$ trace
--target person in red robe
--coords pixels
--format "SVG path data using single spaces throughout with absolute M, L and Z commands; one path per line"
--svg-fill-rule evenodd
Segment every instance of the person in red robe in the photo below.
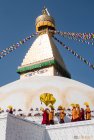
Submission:
M 80 114 L 80 120 L 83 121 L 85 120 L 85 113 L 83 108 L 81 108 L 80 112 L 81 116 Z
M 50 125 L 49 124 L 49 116 L 48 109 L 46 109 L 44 110 L 43 108 L 42 113 L 43 111 L 42 117 L 43 115 L 42 124 Z
M 13 107 L 12 106 L 8 106 L 8 113 L 13 114 Z

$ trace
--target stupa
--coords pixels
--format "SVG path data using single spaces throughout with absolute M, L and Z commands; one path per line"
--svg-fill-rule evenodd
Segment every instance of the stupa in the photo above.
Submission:
M 42 11 L 42 15 L 41 16 L 37 17 L 35 25 L 36 25 L 36 32 L 40 32 L 25 56 L 21 64 L 22 65 L 18 67 L 17 71 L 20 75 L 20 79 L 4 86 L 0 87 L 0 107 L 6 110 L 9 105 L 14 106 L 12 107 L 16 110 L 21 109 L 26 113 L 32 108 L 34 109 L 32 110 L 40 109 L 41 106 L 46 108 L 46 106 L 43 102 L 41 105 L 40 96 L 41 94 L 46 93 L 51 93 L 56 99 L 54 106 L 57 110 L 58 105 L 62 105 L 66 108 L 69 107 L 71 103 L 77 103 L 81 105 L 83 107 L 84 102 L 89 102 L 91 108 L 93 108 L 94 106 L 94 88 L 79 82 L 71 79 L 71 75 L 68 71 L 65 65 L 64 61 L 57 48 L 52 37 L 54 34 L 48 31 L 51 30 L 55 30 L 56 28 L 54 19 L 50 15 L 47 9 L 45 7 Z M 7 124 L 7 128 L 3 136 L 2 135 L 2 140 L 5 140 L 5 135 L 7 140 L 22 139 L 28 140 L 32 139 L 33 140 L 37 139 L 38 140 L 40 136 L 41 140 L 59 139 L 61 140 L 63 136 L 63 140 L 75 139 L 78 135 L 81 139 L 82 134 L 80 137 L 79 133 L 73 133 L 77 125 L 77 130 L 81 131 L 84 124 L 85 130 L 84 134 L 87 136 L 86 133 L 88 132 L 87 127 L 88 123 L 91 126 L 90 124 L 94 125 L 94 121 L 88 122 L 82 122 L 79 127 L 79 123 L 73 123 L 71 128 L 71 124 L 65 124 L 62 126 L 58 124 L 54 126 L 45 126 L 45 127 L 38 124 L 37 123 L 36 119 L 35 118 L 35 122 L 26 121 L 26 118 L 25 120 L 20 118 L 18 118 L 12 115 L 8 115 L 7 120 L 7 122 L 2 120 L 1 122 L 4 126 L 4 128 L 5 128 L 5 124 Z M 90 138 L 94 137 L 93 137 L 90 132 Z M 59 136 L 59 131 L 62 136 L 62 137 Z M 26 130 L 22 129 L 26 126 Z M 66 133 L 69 132 L 70 136 Z M 93 130 L 93 127 L 89 129 Z M 28 133 L 24 133 L 24 131 L 26 132 Z M 63 129 L 68 128 L 65 130 Z M 0 129 L 2 129 L 1 126 Z
M 94 90 L 93 88 L 76 81 L 69 79 L 72 77 L 71 76 L 66 67 L 62 57 L 61 56 L 54 42 L 52 36 L 54 35 L 48 30 L 55 30 L 56 28 L 54 19 L 50 15 L 47 9 L 45 7 L 42 11 L 42 15 L 38 16 L 36 19 L 36 24 L 35 22 L 36 28 L 36 32 L 39 32 L 39 34 L 32 45 L 31 46 L 21 64 L 22 65 L 18 67 L 17 71 L 20 75 L 20 79 L 14 82 L 4 86 L 0 88 L 0 106 L 6 109 L 8 105 L 12 105 L 15 108 L 23 108 L 26 110 L 32 107 L 41 107 L 40 98 L 40 94 L 47 92 L 48 93 L 52 93 L 56 98 L 56 103 L 57 105 L 61 104 L 67 107 L 70 106 L 71 103 L 76 102 L 81 104 L 82 105 L 85 101 L 89 102 L 93 107 L 94 103 L 94 102 L 92 98 L 93 96 Z M 40 105 L 36 104 L 36 99 L 38 100 L 39 104 Z

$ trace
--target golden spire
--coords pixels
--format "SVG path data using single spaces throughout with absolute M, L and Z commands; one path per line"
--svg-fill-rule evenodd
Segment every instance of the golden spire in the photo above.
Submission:
M 42 15 L 46 15 L 50 16 L 50 15 L 46 7 L 44 6 L 43 10 L 42 11 Z
M 40 32 L 45 33 L 44 31 L 50 29 L 51 30 L 55 30 L 55 22 L 53 18 L 54 17 L 51 17 L 46 7 L 44 7 L 42 11 L 42 15 L 38 16 L 36 19 L 36 30 L 37 32 L 42 31 Z

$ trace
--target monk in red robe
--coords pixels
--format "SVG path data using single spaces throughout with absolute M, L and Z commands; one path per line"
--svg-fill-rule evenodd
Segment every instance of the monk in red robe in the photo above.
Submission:
M 85 113 L 83 108 L 81 108 L 80 112 L 81 116 L 80 114 L 80 120 L 83 121 L 85 120 Z
M 42 113 L 43 118 L 42 123 L 43 124 L 49 125 L 49 116 L 48 109 L 42 110 L 43 114 Z

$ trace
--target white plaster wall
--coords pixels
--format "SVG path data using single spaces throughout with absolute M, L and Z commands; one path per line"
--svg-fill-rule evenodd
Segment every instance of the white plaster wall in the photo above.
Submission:
M 91 121 L 77 122 L 69 123 L 56 125 L 52 126 L 48 126 L 46 127 L 47 131 L 46 136 L 47 139 L 44 140 L 94 140 L 94 120 L 89 120 Z
M 23 61 L 21 65 L 22 66 L 27 65 L 31 63 L 31 64 L 37 62 L 37 61 L 41 61 L 45 59 L 48 59 L 53 57 L 52 48 L 52 46 L 50 42 L 50 38 L 49 38 L 48 34 L 44 34 L 42 35 L 37 37 L 35 41 L 34 41 L 32 45 L 26 54 L 24 59 L 23 60 Z
M 77 103 L 82 107 L 84 108 L 84 102 L 88 102 L 90 104 L 90 108 L 93 109 L 94 109 L 94 88 L 88 86 L 81 83 L 67 78 L 56 76 L 31 76 L 33 77 L 29 77 L 21 79 L 4 86 L 0 87 L 0 105 L 5 111 L 9 105 L 12 105 L 17 111 L 20 107 L 23 111 L 29 111 L 31 107 L 34 109 L 39 108 L 39 110 L 42 105 L 46 105 L 44 103 L 41 105 L 40 98 L 40 95 L 43 93 L 51 93 L 56 99 L 56 101 L 54 105 L 55 109 L 57 109 L 59 105 L 63 105 L 65 108 L 69 108 L 71 103 Z
M 79 122 L 67 123 L 63 124 L 59 124 L 47 126 L 43 126 L 39 124 L 34 123 L 27 120 L 21 119 L 9 114 L 7 118 L 6 117 L 0 118 L 0 140 L 94 140 L 94 120 Z M 6 120 L 7 120 L 7 129 L 6 126 Z
M 6 136 L 6 140 L 44 140 L 45 134 L 45 130 L 44 126 L 39 125 L 35 123 L 25 120 L 21 119 L 9 114 L 7 119 L 7 123 Z
M 0 140 L 5 140 L 6 136 L 6 128 L 7 116 L 0 116 Z

